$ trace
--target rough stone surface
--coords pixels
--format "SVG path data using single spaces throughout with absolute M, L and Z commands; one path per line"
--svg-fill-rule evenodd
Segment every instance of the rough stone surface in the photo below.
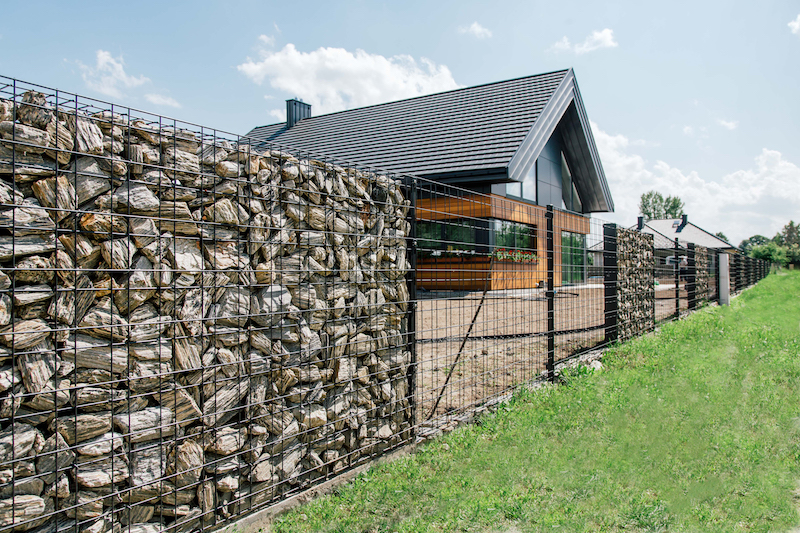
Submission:
M 18 421 L 0 428 L 0 460 L 19 482 L 13 503 L 0 486 L 0 526 L 14 526 L 28 516 L 31 526 L 51 528 L 78 518 L 85 533 L 188 531 L 212 525 L 338 473 L 409 439 L 412 419 L 406 350 L 406 245 L 409 205 L 398 182 L 385 176 L 218 139 L 214 135 L 102 110 L 91 113 L 54 107 L 54 96 L 31 92 L 13 102 L 0 101 L 0 414 Z
M 623 341 L 653 329 L 655 325 L 655 302 L 653 237 L 648 234 L 622 228 L 617 228 L 617 248 L 618 282 L 617 286 L 618 312 L 617 330 L 619 340 Z

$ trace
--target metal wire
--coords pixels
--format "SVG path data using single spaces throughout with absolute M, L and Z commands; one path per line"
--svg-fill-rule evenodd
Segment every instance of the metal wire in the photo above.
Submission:
M 105 531 L 121 526 L 138 533 L 203 531 L 279 501 L 460 420 L 524 383 L 551 376 L 554 363 L 642 332 L 716 297 L 716 251 L 679 244 L 662 248 L 652 239 L 580 214 L 535 205 L 263 143 L 232 134 L 0 76 L 0 531 Z M 731 272 L 735 291 L 765 276 L 764 264 L 734 254 Z M 665 259 L 693 255 L 685 273 Z

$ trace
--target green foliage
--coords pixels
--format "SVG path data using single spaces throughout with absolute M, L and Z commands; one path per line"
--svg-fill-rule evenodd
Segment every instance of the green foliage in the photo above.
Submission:
M 728 237 L 722 232 L 718 232 L 714 235 L 718 238 L 726 242 L 729 242 Z
M 639 210 L 643 217 L 648 220 L 671 218 L 680 218 L 684 213 L 684 204 L 679 197 L 667 196 L 665 197 L 660 193 L 656 191 L 649 191 L 641 195 L 639 206 Z
M 745 240 L 740 244 L 740 248 L 746 255 L 757 258 L 771 261 L 784 266 L 789 263 L 796 264 L 800 264 L 800 225 L 790 221 L 771 240 L 761 235 L 755 235 Z
M 766 244 L 752 247 L 748 255 L 757 259 L 761 259 L 784 266 L 789 262 L 788 251 L 786 246 L 782 246 L 772 241 Z
M 795 530 L 799 521 L 792 497 L 800 471 L 800 426 L 797 421 L 800 398 L 800 336 L 798 330 L 800 275 L 792 272 L 782 276 L 770 276 L 733 300 L 733 306 L 701 311 L 684 320 L 663 326 L 658 333 L 621 345 L 606 355 L 602 372 L 581 368 L 561 373 L 567 386 L 548 386 L 515 394 L 511 402 L 475 425 L 463 427 L 420 448 L 415 454 L 373 468 L 335 493 L 280 516 L 272 526 L 275 532 L 325 531 L 329 532 L 534 531 L 740 531 L 759 532 Z
M 779 245 L 788 246 L 797 245 L 795 246 L 800 246 L 800 225 L 796 224 L 792 220 L 787 224 L 786 224 L 773 240 Z
M 754 235 L 749 238 L 742 241 L 739 246 L 743 253 L 749 255 L 750 250 L 755 246 L 765 245 L 771 240 L 763 235 Z

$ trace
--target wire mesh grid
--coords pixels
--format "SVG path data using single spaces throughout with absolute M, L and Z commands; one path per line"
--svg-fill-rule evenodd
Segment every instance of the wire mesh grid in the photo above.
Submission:
M 0 361 L 0 530 L 105 531 L 123 526 L 130 531 L 185 531 L 208 528 L 299 491 L 412 440 L 413 414 L 408 330 L 407 241 L 409 200 L 396 177 L 341 162 L 252 143 L 246 138 L 4 78 L 0 82 L 0 265 Z
M 263 144 L 255 145 L 247 138 L 10 79 L 0 81 L 0 530 L 180 532 L 212 528 L 310 487 L 405 444 L 503 396 L 522 383 L 552 377 L 557 362 L 647 330 L 718 292 L 718 253 L 673 243 L 663 248 L 652 238 L 582 215 Z M 738 291 L 766 275 L 765 264 L 732 255 L 731 288 Z

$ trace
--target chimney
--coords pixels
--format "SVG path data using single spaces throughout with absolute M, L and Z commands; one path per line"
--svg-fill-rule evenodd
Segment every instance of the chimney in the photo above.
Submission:
M 679 226 L 677 227 L 676 232 L 677 233 L 681 232 L 683 228 L 687 225 L 688 221 L 688 216 L 684 213 L 681 217 L 681 222 Z
M 641 232 L 644 226 L 644 218 L 643 216 L 639 216 L 637 222 L 637 230 Z
M 311 117 L 311 105 L 303 102 L 297 99 L 290 99 L 286 101 L 286 114 L 287 118 L 286 125 L 287 129 L 293 127 L 298 122 L 303 119 Z

